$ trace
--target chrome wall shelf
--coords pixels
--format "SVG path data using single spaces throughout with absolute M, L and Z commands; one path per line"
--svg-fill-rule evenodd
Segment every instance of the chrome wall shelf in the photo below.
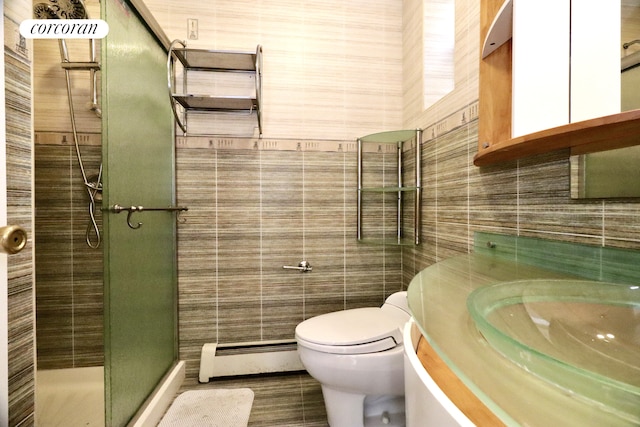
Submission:
M 259 135 L 262 136 L 261 96 L 262 88 L 262 47 L 258 45 L 255 52 L 241 52 L 193 49 L 187 48 L 185 42 L 174 40 L 169 50 L 167 62 L 169 91 L 172 107 L 177 124 L 185 135 L 194 134 L 188 126 L 188 117 L 190 113 L 226 113 L 252 115 L 256 117 Z M 223 94 L 191 93 L 189 83 L 196 72 L 219 73 L 241 73 L 255 80 L 255 90 L 252 94 L 238 96 Z M 178 86 L 177 84 L 179 69 L 182 75 L 182 83 Z M 199 134 L 218 135 L 214 131 Z
M 422 129 L 384 132 L 370 135 L 358 139 L 357 238 L 359 242 L 382 245 L 396 245 L 411 246 L 420 244 L 421 184 L 421 155 Z M 386 231 L 384 225 L 385 219 L 373 216 L 370 220 L 381 224 L 373 234 L 365 237 L 363 216 L 364 210 L 363 201 L 364 195 L 373 193 L 388 194 L 395 194 L 395 228 L 393 238 Z M 377 152 L 384 151 L 383 145 L 392 145 L 395 165 L 394 185 L 386 185 L 384 177 L 384 171 L 367 172 L 367 176 L 377 177 L 372 185 L 365 183 L 364 156 L 367 151 L 364 147 L 369 144 L 373 144 L 372 156 Z M 408 185 L 404 185 L 404 177 L 407 172 L 403 155 L 413 147 L 414 154 L 413 165 L 414 171 L 413 182 Z M 411 204 L 413 228 L 412 235 L 407 236 L 403 225 L 405 204 Z M 385 212 L 385 207 L 376 206 L 372 202 L 372 209 L 381 212 Z M 384 198 L 378 201 L 384 205 Z M 376 185 L 382 182 L 382 186 Z M 411 142 L 415 144 L 410 147 Z M 407 196 L 413 194 L 412 198 Z

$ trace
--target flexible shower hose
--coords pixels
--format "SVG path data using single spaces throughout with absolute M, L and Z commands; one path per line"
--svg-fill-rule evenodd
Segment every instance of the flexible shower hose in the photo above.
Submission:
M 101 163 L 95 183 L 88 180 L 82 159 L 78 139 L 72 95 L 71 86 L 70 70 L 65 68 L 65 74 L 68 100 L 73 138 L 79 167 L 82 175 L 83 181 L 89 197 L 89 223 L 87 227 L 85 238 L 87 245 L 95 250 L 101 245 L 101 237 L 96 218 L 96 196 L 102 189 L 101 185 L 102 167 Z M 68 58 L 66 54 L 66 47 L 64 40 L 60 40 L 60 49 L 63 62 L 68 62 Z

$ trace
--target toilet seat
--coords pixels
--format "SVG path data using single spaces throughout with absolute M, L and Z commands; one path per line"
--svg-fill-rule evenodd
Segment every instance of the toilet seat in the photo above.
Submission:
M 393 348 L 397 346 L 397 344 L 390 336 L 384 339 L 372 342 L 352 345 L 343 346 L 325 345 L 311 342 L 298 338 L 298 344 L 307 348 L 321 352 L 335 354 L 348 354 L 352 355 L 373 353 L 385 351 Z
M 378 307 L 367 307 L 323 314 L 303 321 L 296 328 L 296 338 L 299 344 L 308 348 L 326 353 L 341 354 L 364 354 L 384 351 L 395 347 L 403 341 L 401 327 L 396 319 Z

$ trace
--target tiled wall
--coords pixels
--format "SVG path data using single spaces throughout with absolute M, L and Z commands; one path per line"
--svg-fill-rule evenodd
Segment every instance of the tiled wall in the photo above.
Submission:
M 60 65 L 61 57 L 58 39 L 35 39 L 33 43 L 34 55 L 34 91 L 44 102 L 34 102 L 34 128 L 40 132 L 70 132 L 71 128 L 66 84 L 64 71 Z M 75 103 L 74 110 L 79 132 L 100 133 L 101 129 L 101 122 L 88 107 L 91 97 L 89 71 L 84 71 L 71 71 L 72 93 Z M 66 42 L 70 61 L 90 61 L 89 41 L 84 39 L 68 39 Z M 100 5 L 99 0 L 83 0 L 90 18 L 100 18 Z M 97 53 L 100 54 L 100 40 L 97 40 Z M 40 3 L 40 0 L 33 0 L 33 4 Z M 98 72 L 98 88 L 100 83 Z
M 98 366 L 103 365 L 103 309 L 102 248 L 92 249 L 85 243 L 86 231 L 89 224 L 89 200 L 78 164 L 73 138 L 64 71 L 60 65 L 61 58 L 57 40 L 33 40 L 34 101 L 33 105 L 35 181 L 35 211 L 36 311 L 37 363 L 38 369 L 47 369 Z M 87 106 L 91 98 L 89 87 L 90 78 L 88 71 L 74 71 L 70 73 L 75 116 L 83 162 L 88 177 L 98 173 L 101 155 L 100 138 L 101 120 Z M 71 61 L 86 61 L 90 60 L 88 40 L 67 40 Z M 91 17 L 99 17 L 99 0 L 87 0 L 86 5 Z M 101 227 L 101 213 L 99 203 L 96 210 L 97 221 Z M 91 234 L 92 243 L 96 242 L 95 235 Z
M 565 156 L 552 154 L 509 164 L 479 169 L 471 164 L 477 145 L 477 121 L 479 2 L 456 0 L 456 86 L 453 92 L 427 111 L 422 110 L 422 0 L 407 0 L 402 3 L 403 21 L 391 14 L 380 33 L 337 31 L 312 34 L 311 6 L 290 5 L 295 25 L 274 29 L 273 19 L 286 13 L 278 10 L 287 2 L 278 2 L 274 9 L 258 8 L 249 13 L 246 23 L 260 23 L 242 27 L 242 36 L 236 20 L 230 20 L 223 1 L 211 5 L 216 11 L 212 20 L 200 19 L 202 31 L 200 40 L 187 42 L 193 47 L 246 48 L 255 43 L 263 43 L 265 51 L 265 73 L 265 89 L 271 100 L 264 112 L 270 116 L 265 125 L 266 143 L 270 141 L 270 132 L 281 141 L 334 136 L 348 142 L 363 134 L 404 127 L 425 129 L 422 151 L 423 174 L 422 245 L 402 252 L 403 283 L 407 284 L 417 271 L 437 261 L 456 254 L 471 251 L 474 230 L 482 230 L 625 247 L 640 247 L 637 203 L 577 202 L 569 198 L 569 165 Z M 195 250 L 184 260 L 185 230 L 191 220 L 180 226 L 181 357 L 196 360 L 199 345 L 208 340 L 228 340 L 226 321 L 247 315 L 247 311 L 232 312 L 224 303 L 210 279 L 196 276 L 208 262 L 208 275 L 225 270 L 227 262 L 236 263 L 238 258 L 266 257 L 276 245 L 259 245 L 260 227 L 257 215 L 251 215 L 245 222 L 235 209 L 238 225 L 228 229 L 227 217 L 214 214 L 212 207 L 200 223 L 222 221 L 224 244 L 217 248 L 213 240 L 206 239 L 196 244 L 211 246 L 207 251 Z M 389 29 L 402 22 L 402 55 L 379 58 L 367 51 L 340 59 L 352 78 L 368 82 L 369 91 L 384 88 L 376 103 L 377 113 L 352 107 L 351 101 L 363 99 L 358 91 L 345 89 L 344 73 L 309 76 L 338 63 L 338 55 L 314 55 L 318 42 L 341 46 L 363 38 L 388 46 Z M 245 179 L 228 181 L 242 192 L 222 199 L 249 212 L 257 210 L 258 181 L 256 174 L 263 160 L 235 162 Z M 244 277 L 251 277 L 263 289 L 281 281 L 276 274 L 265 281 L 264 274 L 249 273 L 237 266 L 231 269 L 243 295 L 232 306 L 253 306 L 254 312 L 269 316 L 269 307 L 265 308 L 253 292 L 246 292 Z M 186 21 L 195 11 L 153 0 L 149 6 L 174 37 L 186 37 Z M 326 117 L 332 126 L 327 129 L 322 114 L 308 115 L 316 111 L 313 99 L 300 103 L 300 87 L 324 86 L 328 92 L 344 91 L 344 97 L 334 98 L 334 115 Z M 390 66 L 397 57 L 403 66 L 392 65 L 402 75 L 403 121 L 374 119 L 392 117 L 394 106 L 387 103 L 386 90 L 395 93 L 396 76 L 379 80 L 373 69 Z M 294 313 L 281 333 L 269 334 L 255 313 L 249 330 L 241 329 L 237 336 L 243 339 L 268 339 L 289 334 L 306 306 L 306 298 L 296 297 Z M 279 241 L 292 252 L 301 251 L 300 244 L 286 243 L 301 222 L 299 213 Z M 354 23 L 368 19 L 382 2 L 349 16 Z M 289 171 L 289 155 L 299 156 L 303 153 L 280 154 L 275 161 L 279 171 Z M 253 243 L 239 243 L 235 253 L 229 235 L 252 235 Z M 216 162 L 214 144 L 207 154 L 198 155 L 197 165 Z M 328 156 L 329 164 L 342 164 L 355 177 L 355 160 L 345 163 L 334 156 Z M 291 199 L 280 195 L 277 210 L 295 209 Z M 355 208 L 354 194 L 346 191 L 345 213 Z M 185 197 L 184 165 L 179 180 L 180 198 Z M 390 250 L 367 248 L 372 258 Z M 345 248 L 353 244 L 352 231 L 346 231 Z M 178 155 L 182 162 L 191 150 L 181 149 Z M 273 171 L 265 167 L 261 177 L 268 180 Z M 294 291 L 295 287 L 285 286 L 280 296 Z M 305 170 L 304 183 L 316 179 Z M 270 274 L 280 265 L 261 267 Z M 196 253 L 211 254 L 198 261 Z M 282 38 L 288 34 L 290 43 L 282 44 Z M 257 156 L 260 151 L 245 151 L 251 156 Z M 327 64 L 316 69 L 316 60 Z M 362 113 L 362 120 L 354 120 L 354 115 Z M 304 125 L 291 124 L 291 117 Z M 321 12 L 317 22 L 327 19 Z M 348 283 L 355 277 L 349 270 Z M 341 12 L 350 9 L 334 5 Z M 185 270 L 185 261 L 194 266 Z M 331 247 L 320 250 L 331 253 Z
M 396 0 L 332 0 L 324 1 L 272 0 L 260 3 L 219 0 L 186 4 L 179 0 L 146 0 L 146 4 L 170 39 L 186 40 L 188 47 L 253 52 L 258 44 L 263 46 L 263 125 L 265 138 L 290 139 L 354 140 L 358 136 L 399 127 L 402 123 L 402 0 Z M 197 19 L 199 32 L 198 39 L 189 39 L 187 19 Z
M 227 140 L 221 149 L 214 140 L 213 147 L 183 147 L 178 150 L 178 203 L 189 207 L 178 227 L 180 358 L 187 361 L 188 375 L 197 375 L 201 346 L 208 342 L 231 343 L 286 339 L 293 340 L 295 325 L 308 317 L 326 312 L 364 306 L 380 305 L 389 294 L 401 290 L 400 249 L 358 245 L 355 238 L 356 212 L 356 155 L 354 141 L 255 141 L 255 148 L 245 140 Z M 306 273 L 283 269 L 284 265 L 296 265 L 302 260 L 309 261 L 314 271 Z
M 403 276 L 406 284 L 421 269 L 435 262 L 457 254 L 471 251 L 474 231 L 484 231 L 622 248 L 640 249 L 640 201 L 580 201 L 570 199 L 569 161 L 566 153 L 552 153 L 505 164 L 480 168 L 473 166 L 472 161 L 477 149 L 477 63 L 479 55 L 478 2 L 456 1 L 458 34 L 456 75 L 460 75 L 453 93 L 438 106 L 424 113 L 405 100 L 405 125 L 425 128 L 425 143 L 422 148 L 424 197 L 423 202 L 423 244 L 415 249 L 406 249 L 403 253 Z M 413 37 L 419 33 L 422 0 L 406 0 L 405 5 L 405 37 Z M 412 68 L 419 67 L 411 58 L 416 49 L 412 43 L 405 43 L 404 75 L 416 75 Z M 417 80 L 404 79 L 411 92 L 418 91 Z
M 33 422 L 33 412 L 34 362 L 33 358 L 34 344 L 33 318 L 34 314 L 33 297 L 33 232 L 31 202 L 31 142 L 29 132 L 23 132 L 28 129 L 31 118 L 29 105 L 31 101 L 29 72 L 30 63 L 20 56 L 5 51 L 7 135 L 7 224 L 18 224 L 25 229 L 29 238 L 27 247 L 18 254 L 11 255 L 8 261 L 8 302 L 9 386 L 9 425 L 17 425 L 21 422 Z
M 357 245 L 356 238 L 356 138 L 365 134 L 399 128 L 402 123 L 402 4 L 399 0 L 304 2 L 281 0 L 260 3 L 217 1 L 186 8 L 180 1 L 152 0 L 145 2 L 170 38 L 186 39 L 189 48 L 253 51 L 258 43 L 263 46 L 263 139 L 193 138 L 178 141 L 178 201 L 190 207 L 179 227 L 179 286 L 180 358 L 187 361 L 188 375 L 196 375 L 202 344 L 209 342 L 229 343 L 294 338 L 295 325 L 309 316 L 339 309 L 381 304 L 385 296 L 401 288 L 399 249 Z M 314 272 L 302 274 L 281 268 L 285 265 L 296 265 L 304 258 L 311 263 Z M 198 19 L 199 39 L 188 39 L 187 23 L 188 18 Z
M 29 10 L 30 3 L 17 1 L 4 7 L 4 28 L 5 94 L 6 124 L 7 224 L 19 224 L 25 229 L 29 237 L 27 245 L 23 251 L 8 257 L 7 315 L 8 349 L 8 374 L 9 400 L 8 405 L 9 419 L 1 421 L 13 425 L 34 425 L 34 374 L 35 366 L 33 356 L 35 341 L 33 291 L 34 287 L 33 274 L 33 235 L 31 183 L 32 179 L 31 112 L 31 55 L 29 42 L 17 36 L 17 25 Z
M 36 303 L 37 358 L 39 369 L 103 366 L 103 311 L 102 248 L 92 250 L 86 243 L 86 235 L 89 224 L 89 198 L 84 187 L 72 141 L 52 143 L 41 143 L 41 135 L 36 135 L 35 154 L 35 211 L 36 275 L 37 280 Z M 102 148 L 98 145 L 84 145 L 80 147 L 85 170 L 90 174 L 98 171 Z M 101 213 L 99 203 L 96 210 L 96 219 L 101 229 Z M 95 234 L 90 230 L 91 243 L 96 243 Z

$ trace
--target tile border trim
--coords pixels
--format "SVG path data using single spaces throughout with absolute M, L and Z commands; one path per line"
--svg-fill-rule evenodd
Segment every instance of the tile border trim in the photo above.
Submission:
M 333 152 L 344 153 L 357 153 L 357 136 L 353 140 L 293 139 L 260 138 L 205 136 L 184 136 L 176 135 L 176 149 L 248 150 L 265 151 Z M 478 101 L 476 100 L 423 130 L 423 145 L 428 142 L 454 131 L 478 119 Z M 35 144 L 44 145 L 59 145 L 64 146 L 73 144 L 73 134 L 69 132 L 40 132 L 35 132 Z M 381 154 L 395 152 L 395 144 L 366 144 L 363 151 Z M 101 133 L 78 133 L 80 145 L 101 145 Z M 413 148 L 413 144 L 407 148 Z

